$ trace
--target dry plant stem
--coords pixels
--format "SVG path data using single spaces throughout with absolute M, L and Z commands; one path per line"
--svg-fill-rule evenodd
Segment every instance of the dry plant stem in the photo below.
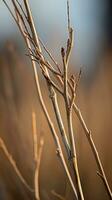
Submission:
M 71 152 L 70 145 L 68 141 L 67 134 L 66 134 L 62 119 L 58 104 L 57 99 L 57 95 L 53 88 L 51 88 L 50 93 L 51 91 L 50 97 L 52 101 L 55 114 L 56 115 L 57 123 L 59 127 L 60 132 L 62 137 L 62 140 L 67 151 L 68 158 L 69 160 L 71 156 Z
M 97 150 L 96 146 L 94 142 L 90 131 L 89 131 L 83 118 L 80 110 L 76 105 L 75 103 L 73 106 L 73 107 L 76 114 L 82 126 L 84 131 L 89 143 L 95 159 L 99 170 L 100 175 L 101 174 L 100 178 L 101 178 L 107 191 L 107 193 L 110 199 L 112 199 L 112 193 L 106 177 L 102 164 L 100 159 L 99 154 Z
M 67 47 L 66 54 L 64 49 L 63 47 L 61 51 L 63 63 L 64 75 L 64 96 L 66 111 L 67 117 L 68 129 L 70 141 L 71 151 L 71 156 L 72 164 L 74 171 L 75 176 L 77 185 L 78 197 L 80 200 L 84 200 L 84 197 L 81 184 L 79 172 L 78 167 L 76 151 L 74 136 L 72 120 L 73 100 L 74 102 L 75 91 L 72 91 L 73 95 L 73 99 L 70 100 L 69 96 L 68 85 L 68 69 L 69 61 L 73 44 L 73 31 L 71 27 L 70 26 L 69 8 L 69 3 L 67 0 L 68 22 L 68 26 L 69 38 L 67 42 Z
M 87 127 L 86 123 L 85 123 L 84 119 L 80 110 L 74 102 L 73 104 L 73 109 L 82 126 L 82 127 L 87 138 L 93 154 L 97 165 L 100 173 L 101 174 L 103 178 L 102 179 L 100 175 L 100 179 L 101 178 L 103 182 L 108 195 L 111 200 L 112 200 L 112 192 L 108 183 L 107 178 L 105 174 L 104 170 L 100 157 L 93 139 L 91 133 Z M 62 79 L 61 78 L 57 76 L 58 79 L 61 85 L 63 85 L 64 84 Z M 69 99 L 71 99 L 71 97 L 69 94 Z M 70 83 L 68 82 L 69 87 L 70 87 Z
M 50 77 L 48 77 L 45 73 L 44 76 L 47 81 L 48 85 L 54 87 L 52 88 L 56 89 L 56 91 L 60 93 L 62 95 L 63 95 L 63 91 L 52 81 Z
M 108 183 L 107 178 L 104 171 L 102 163 L 100 159 L 99 154 L 97 150 L 96 146 L 92 137 L 91 133 L 87 127 L 86 123 L 85 123 L 84 119 L 80 110 L 74 102 L 73 103 L 73 109 L 82 126 L 84 131 L 87 138 L 92 151 L 97 165 L 99 170 L 99 172 L 101 175 L 100 177 L 102 180 L 106 189 L 108 195 L 111 200 L 112 198 L 112 192 Z M 63 87 L 64 83 L 62 79 L 62 77 L 58 76 L 57 77 L 57 78 Z M 57 63 L 53 57 L 51 56 L 52 61 L 55 63 Z M 68 80 L 68 85 L 70 88 L 71 89 L 72 89 L 71 86 L 70 82 Z M 69 95 L 69 99 L 71 99 L 70 93 Z M 68 25 L 70 23 L 69 19 L 68 21 Z M 48 48 L 46 52 L 50 52 L 48 50 Z M 58 66 L 57 70 L 59 68 Z M 69 28 L 69 25 L 68 26 Z
M 111 189 L 107 180 L 107 178 L 105 174 L 104 170 L 99 154 L 94 141 L 92 137 L 91 133 L 87 127 L 86 123 L 85 123 L 84 119 L 80 110 L 74 102 L 73 103 L 73 109 L 75 113 L 81 124 L 85 134 L 88 140 L 88 142 L 90 146 L 96 162 L 97 166 L 99 170 L 100 175 L 101 174 L 103 178 L 101 178 L 101 176 L 99 176 L 102 180 L 104 184 L 106 190 L 109 197 L 109 199 L 111 199 L 112 200 L 112 193 Z M 61 77 L 57 76 L 57 78 L 62 86 L 63 86 L 64 83 Z M 68 80 L 68 84 L 71 89 L 71 86 Z M 70 93 L 69 95 L 69 99 L 71 99 Z
M 72 106 L 69 105 L 69 106 L 66 105 L 67 114 L 68 128 L 70 138 L 71 150 L 71 158 L 72 164 L 74 171 L 75 176 L 77 185 L 78 197 L 80 200 L 84 200 L 84 197 L 81 184 L 79 172 L 78 167 L 77 159 L 75 143 L 74 136 L 73 128 L 72 119 Z
M 92 137 L 89 130 L 88 129 L 85 123 L 81 113 L 79 109 L 76 105 L 74 102 L 73 107 L 75 112 L 84 130 L 86 137 L 87 135 L 88 141 L 90 145 L 96 161 L 99 171 L 99 172 L 102 176 L 103 177 L 102 179 L 106 189 L 111 200 L 112 198 L 112 193 L 110 188 L 106 177 L 104 171 L 100 158 L 95 145 Z M 10 9 L 5 0 L 2 1 L 6 4 L 6 5 L 10 12 L 17 24 L 18 26 L 18 22 L 17 20 Z M 63 81 L 61 76 L 56 75 L 57 78 L 61 84 L 62 85 L 63 85 Z M 34 71 L 36 71 L 36 67 L 35 60 L 34 62 L 33 60 L 33 56 L 32 58 L 32 62 L 35 64 L 33 64 L 35 67 L 34 66 Z M 51 55 L 51 58 L 55 65 L 55 62 L 57 67 L 57 64 L 55 60 L 54 61 L 54 57 L 53 60 Z M 26 6 L 28 9 L 27 3 L 28 5 L 28 1 L 23 1 L 26 2 Z M 68 80 L 68 84 L 71 89 L 71 87 L 69 81 Z M 26 36 L 22 33 L 24 32 L 21 32 L 23 36 L 25 37 Z M 35 34 L 32 35 L 34 35 L 33 39 L 35 38 Z M 36 41 L 35 39 L 35 43 L 38 43 Z M 69 97 L 71 100 L 70 94 Z M 35 45 L 38 46 L 37 44 Z M 21 31 L 21 29 L 19 30 Z M 30 42 L 29 40 L 28 42 Z
M 46 117 L 51 130 L 53 134 L 54 139 L 57 147 L 57 154 L 61 160 L 63 166 L 67 175 L 73 190 L 76 197 L 78 200 L 77 192 L 75 188 L 68 169 L 63 155 L 59 140 L 54 128 L 53 124 L 50 118 L 46 108 L 42 97 L 39 83 L 38 78 L 38 76 L 36 68 L 35 61 L 32 61 L 33 67 L 34 71 L 34 75 L 35 79 L 38 92 L 40 101 L 41 104 Z M 38 42 L 38 37 L 35 30 L 34 23 L 32 26 L 33 21 L 32 16 L 30 19 L 31 12 L 28 10 L 30 9 L 28 3 L 28 1 L 25 1 L 25 4 L 27 12 L 29 24 L 31 27 L 31 31 L 33 31 L 32 36 L 33 34 L 34 40 L 35 42 L 36 40 L 36 44 L 38 47 L 40 53 L 41 51 L 41 49 Z M 12 1 L 15 8 L 17 19 L 18 20 L 16 20 L 20 30 L 27 44 L 29 50 L 30 48 L 31 50 L 30 41 L 25 36 L 25 34 L 23 30 L 22 23 L 24 26 L 23 20 L 21 25 L 21 20 L 22 20 L 21 16 L 16 8 L 14 1 L 14 0 Z M 49 78 L 49 75 L 46 69 L 46 72 Z M 49 90 L 53 89 L 52 88 L 50 85 Z M 32 60 L 32 56 L 31 55 L 31 60 Z M 36 37 L 35 35 L 36 33 Z
M 38 156 L 38 160 L 36 162 L 35 176 L 34 178 L 35 186 L 35 195 L 37 200 L 40 200 L 39 193 L 39 181 L 36 180 L 39 180 L 39 172 L 41 160 L 41 158 L 43 150 L 44 141 L 42 137 L 40 140 L 39 149 Z
M 13 168 L 20 180 L 30 192 L 34 192 L 35 191 L 31 188 L 23 177 L 17 166 L 15 161 L 12 156 L 9 152 L 3 140 L 0 138 L 0 146 L 2 149 L 5 155 L 9 161 Z
M 98 156 L 96 156 L 95 155 L 97 155 L 96 153 L 94 154 L 95 158 L 96 159 L 97 158 L 97 163 L 100 170 L 104 177 L 103 181 L 104 179 L 104 183 L 108 192 L 109 196 L 111 196 L 112 198 L 112 193 L 110 193 L 111 191 L 109 187 L 108 183 L 106 179 L 106 177 L 104 173 L 104 170 L 102 171 L 103 168 L 101 162 L 98 161 L 101 159 L 98 159 Z M 83 121 L 80 114 L 82 114 L 80 112 L 76 112 L 76 115 L 77 113 L 80 120 L 81 118 L 81 123 L 83 126 L 84 130 L 86 130 L 85 127 L 86 127 L 84 121 L 84 119 Z M 92 140 L 89 139 L 90 142 L 92 147 L 93 150 L 94 148 L 94 151 L 92 152 L 96 152 L 94 147 L 96 145 L 92 145 L 94 143 L 90 141 Z M 71 42 L 71 44 L 69 48 L 68 47 L 69 51 L 69 55 L 70 55 L 71 50 L 73 42 Z M 39 41 L 35 39 L 39 37 L 37 37 L 35 35 L 34 40 L 37 46 L 38 42 L 35 41 Z M 69 32 L 70 34 L 70 36 L 73 36 L 71 34 L 73 34 L 72 30 Z M 75 107 L 75 111 L 79 111 L 76 109 L 76 105 Z M 60 80 L 62 79 L 58 76 L 58 77 Z M 67 57 L 69 60 L 69 56 L 68 56 Z M 33 25 L 31 26 L 35 28 Z M 29 21 L 32 21 L 32 17 L 31 20 Z M 36 33 L 36 31 L 33 32 Z M 28 8 L 28 6 L 26 7 Z M 28 11 L 28 9 L 26 10 Z M 39 49 L 40 51 L 40 48 Z
M 38 152 L 38 148 L 37 133 L 36 120 L 36 116 L 35 112 L 32 112 L 32 122 L 33 134 L 33 138 L 34 154 L 35 169 L 34 178 L 35 194 L 35 196 L 36 200 L 40 200 L 39 189 L 39 174 L 41 159 L 43 148 L 44 142 L 43 138 L 40 139 L 39 150 Z
M 53 190 L 51 191 L 54 196 L 61 200 L 65 200 L 66 199 L 59 194 Z
M 109 184 L 107 180 L 107 178 L 105 174 L 104 170 L 99 154 L 94 141 L 92 137 L 91 133 L 87 127 L 86 123 L 85 123 L 84 119 L 80 110 L 74 102 L 73 104 L 73 109 L 75 113 L 81 124 L 85 134 L 88 140 L 88 142 L 90 146 L 96 162 L 97 166 L 99 170 L 99 171 L 103 178 L 101 178 L 101 176 L 99 176 L 102 180 L 104 184 L 106 190 L 109 197 L 109 199 L 111 199 L 112 200 L 112 192 L 110 188 Z M 60 78 L 62 77 L 57 76 L 57 78 L 62 86 L 64 85 L 62 84 L 64 84 L 62 79 Z M 68 83 L 69 87 L 70 87 L 69 81 Z M 69 94 L 69 98 L 71 99 L 71 97 Z
M 25 5 L 27 15 L 27 19 L 30 27 L 31 28 L 32 36 L 32 37 L 36 45 L 40 52 L 41 52 L 41 51 L 38 38 L 35 27 L 33 20 L 32 15 L 29 4 L 28 0 L 23 0 Z
M 81 184 L 79 172 L 77 160 L 76 148 L 75 145 L 74 134 L 73 130 L 72 117 L 72 106 L 68 112 L 68 126 L 69 132 L 71 136 L 72 151 L 73 155 L 72 156 L 72 162 L 75 175 L 78 188 L 77 191 L 78 191 L 78 195 L 79 199 L 84 200 L 84 197 Z
M 59 157 L 63 166 L 64 170 L 65 171 L 71 186 L 76 197 L 76 199 L 78 199 L 77 192 L 74 185 L 70 174 L 65 161 L 64 156 L 62 152 L 62 150 L 60 144 L 59 139 L 56 132 L 54 128 L 54 126 L 51 120 L 45 105 L 43 99 L 40 88 L 38 77 L 36 66 L 36 64 L 33 60 L 32 62 L 34 73 L 35 81 L 38 94 L 41 106 L 46 118 L 51 131 L 57 148 L 57 154 Z
M 51 131 L 57 148 L 57 154 L 60 159 L 63 166 L 64 170 L 65 171 L 71 186 L 73 190 L 75 196 L 77 200 L 78 200 L 77 192 L 74 185 L 70 174 L 64 158 L 64 155 L 63 155 L 59 140 L 59 139 L 56 132 L 54 128 L 54 126 L 51 120 L 45 105 L 43 99 L 40 88 L 38 77 L 36 66 L 36 64 L 34 60 L 33 62 L 31 58 L 31 60 L 34 72 L 35 81 L 38 94 L 41 106 L 46 118 Z M 30 45 L 28 41 L 27 40 L 28 44 L 28 47 L 30 47 Z
M 34 150 L 33 148 L 34 157 L 34 161 L 37 162 L 38 158 L 38 145 L 37 134 L 37 130 L 36 119 L 36 115 L 34 111 L 32 113 L 32 124 L 33 138 L 33 146 Z
M 70 183 L 73 190 L 74 194 L 76 198 L 77 199 L 78 199 L 77 192 L 74 185 L 70 174 L 64 158 L 64 157 L 60 144 L 59 139 L 56 132 L 54 128 L 54 126 L 51 120 L 45 105 L 43 99 L 40 88 L 38 77 L 36 66 L 36 65 L 35 61 L 32 60 L 33 58 L 31 55 L 31 59 L 34 72 L 35 81 L 37 90 L 39 97 L 40 103 L 42 107 L 43 111 L 45 115 L 49 126 L 53 136 L 57 149 L 57 154 L 59 157 L 63 166 Z M 32 29 L 36 29 L 34 27 L 34 25 L 32 25 L 33 21 L 32 20 L 32 16 L 30 19 L 31 12 L 28 10 L 30 9 L 28 5 L 28 1 L 24 1 L 25 3 L 26 8 L 28 17 L 29 25 L 31 25 L 31 29 L 33 33 L 32 34 L 37 42 L 37 45 L 40 52 L 41 52 L 41 49 L 38 43 L 38 39 L 37 34 L 35 37 L 36 32 Z M 20 17 L 18 12 L 16 9 L 16 14 L 17 18 L 16 20 L 20 30 L 24 38 L 28 48 L 28 50 L 32 48 L 31 47 L 30 42 L 26 36 L 23 29 L 22 24 L 24 25 L 24 23 L 21 24 L 21 17 Z M 46 72 L 48 75 L 47 71 L 46 69 Z
M 39 40 L 42 46 L 47 53 L 48 55 L 55 65 L 60 73 L 61 73 L 60 67 L 59 67 L 57 62 L 56 62 L 51 54 L 46 47 L 41 39 L 39 37 Z
M 36 85 L 38 86 L 39 98 L 41 97 L 41 102 L 40 102 L 42 106 L 44 113 L 46 117 L 52 133 L 53 135 L 53 137 L 57 147 L 57 154 L 61 160 L 63 166 L 70 182 L 73 190 L 76 197 L 77 198 L 78 198 L 77 195 L 77 193 L 72 180 L 68 169 L 65 161 L 64 156 L 62 152 L 61 146 L 59 140 L 58 136 L 57 135 L 52 122 L 47 111 L 42 97 L 40 88 L 39 83 L 38 79 L 37 81 L 37 75 L 38 77 L 37 72 L 35 68 L 35 70 L 34 73 L 35 71 Z M 41 53 L 41 49 L 40 47 L 38 38 L 37 34 L 35 30 L 35 28 L 32 17 L 28 2 L 28 1 L 25 0 L 24 2 L 25 2 L 26 9 L 29 20 L 29 24 L 31 25 L 31 29 L 33 32 L 32 34 L 34 38 L 34 42 L 35 41 L 38 48 Z M 53 87 L 49 86 L 49 90 L 52 90 L 52 88 Z M 48 71 L 47 73 L 48 77 L 49 77 Z

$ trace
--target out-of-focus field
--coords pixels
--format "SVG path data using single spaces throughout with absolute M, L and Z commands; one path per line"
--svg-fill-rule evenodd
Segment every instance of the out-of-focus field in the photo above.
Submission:
M 35 110 L 37 118 L 37 127 L 38 141 L 41 135 L 44 135 L 45 142 L 41 161 L 40 176 L 40 191 L 42 200 L 57 199 L 57 198 L 53 196 L 52 191 L 53 190 L 60 194 L 68 200 L 73 200 L 73 195 L 71 190 L 67 184 L 67 180 L 60 163 L 56 155 L 54 142 L 38 101 L 32 69 L 29 62 L 15 51 L 12 53 L 11 47 L 10 49 L 4 48 L 4 49 L 0 56 L 0 135 L 6 144 L 9 151 L 13 156 L 16 161 L 18 167 L 29 184 L 33 187 L 34 166 L 33 155 L 32 128 L 32 120 L 31 116 L 32 110 Z M 88 126 L 92 132 L 95 141 L 109 182 L 112 189 L 112 113 L 112 53 L 109 53 L 103 58 L 99 68 L 96 72 L 92 81 L 89 81 L 85 84 L 82 80 L 78 90 L 77 103 L 81 109 Z M 76 117 L 74 119 L 74 129 L 77 146 L 79 164 L 82 183 L 86 200 L 98 200 L 100 199 L 105 200 L 109 198 L 106 195 L 105 189 L 100 179 L 96 174 L 97 168 L 92 153 L 82 129 Z M 18 178 L 12 167 L 1 150 L 0 151 L 0 200 L 26 200 L 34 198 L 32 194 L 28 191 Z M 40 78 L 41 86 L 46 105 L 48 106 L 49 111 L 57 127 L 52 107 L 50 103 L 48 92 L 46 88 L 44 80 Z M 62 99 L 58 98 L 60 104 L 60 108 L 64 108 Z M 64 110 L 61 110 L 63 117 L 64 115 Z M 64 123 L 66 123 L 66 119 L 64 119 Z

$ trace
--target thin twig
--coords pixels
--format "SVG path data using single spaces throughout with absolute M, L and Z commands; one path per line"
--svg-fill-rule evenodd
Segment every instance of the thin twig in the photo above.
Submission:
M 99 172 L 103 177 L 103 179 L 102 179 L 106 190 L 108 195 L 111 200 L 112 200 L 112 193 L 106 177 L 103 167 L 102 163 L 100 159 L 99 154 L 97 150 L 96 146 L 92 137 L 91 131 L 88 130 L 90 129 L 88 129 L 83 117 L 82 116 L 80 109 L 77 107 L 75 103 L 73 105 L 74 113 L 75 111 L 76 115 L 78 118 L 82 126 L 84 131 L 87 138 L 93 154 L 96 162 L 97 164 L 98 170 L 99 168 Z
M 106 174 L 105 176 L 104 170 L 95 145 L 91 134 L 88 128 L 87 127 L 85 122 L 79 109 L 74 102 L 73 107 L 73 108 L 84 130 L 86 136 L 90 145 L 94 156 L 99 170 L 99 172 L 103 177 L 103 179 L 102 179 L 110 199 L 112 199 L 112 194 L 111 190 L 107 181 Z M 32 38 L 36 46 L 36 49 L 37 53 L 42 52 L 40 51 L 41 49 L 39 44 L 39 40 L 37 35 L 36 32 L 32 17 L 31 12 L 29 6 L 29 4 L 27 0 L 24 0 L 25 8 L 26 8 L 27 20 L 30 26 L 32 34 Z M 52 121 L 50 120 L 49 119 L 49 115 L 47 115 L 46 111 L 47 111 L 45 106 L 43 100 L 40 89 L 40 86 L 38 82 L 38 76 L 35 61 L 32 59 L 34 59 L 31 55 L 31 59 L 33 67 L 34 72 L 35 80 L 40 101 L 41 104 L 49 125 L 53 133 Z M 23 36 L 28 47 L 28 48 L 30 47 L 31 48 L 30 44 L 31 40 L 27 38 L 26 37 L 25 30 L 21 27 L 20 22 L 15 16 L 12 11 L 8 5 L 5 0 L 3 0 L 3 1 L 7 7 L 13 17 L 19 28 Z M 70 55 L 73 43 L 73 39 L 71 41 L 70 38 L 73 38 L 73 30 L 70 27 L 70 23 L 69 21 L 70 17 L 69 17 L 68 18 L 69 35 L 69 39 L 67 45 L 66 58 L 66 62 L 69 61 L 69 55 Z M 62 85 L 63 85 L 63 79 L 60 75 L 59 77 L 56 73 L 56 76 Z M 67 83 L 69 86 L 71 88 L 69 80 L 67 80 Z M 69 94 L 69 99 L 71 99 L 70 95 Z M 18 13 L 20 18 L 21 18 L 19 13 Z M 68 16 L 69 16 L 69 12 L 68 14 Z M 69 7 L 68 10 L 69 11 Z M 17 13 L 17 10 L 16 11 Z M 24 23 L 23 24 L 24 26 Z
M 35 192 L 35 196 L 36 200 L 40 200 L 39 187 L 39 176 L 40 166 L 41 160 L 43 149 L 44 142 L 43 138 L 40 139 L 39 146 L 39 152 L 38 149 L 37 132 L 36 121 L 36 116 L 35 112 L 32 112 L 32 122 L 33 134 L 33 138 L 34 154 L 35 169 L 34 178 Z
M 42 46 L 51 59 L 57 68 L 60 73 L 61 73 L 61 70 L 58 64 L 55 60 L 53 56 L 52 55 L 43 42 L 39 37 L 39 40 Z
M 57 123 L 59 127 L 60 132 L 62 137 L 62 140 L 64 144 L 66 151 L 67 149 L 68 159 L 72 158 L 71 157 L 71 150 L 69 142 L 67 136 L 64 126 L 61 115 L 59 108 L 59 106 L 57 100 L 57 95 L 53 89 L 52 90 L 50 96 L 51 99 L 53 104 L 54 111 L 56 115 Z
M 72 179 L 66 164 L 62 151 L 58 137 L 55 130 L 52 122 L 49 115 L 43 100 L 40 88 L 38 77 L 35 61 L 32 60 L 33 58 L 31 55 L 32 66 L 33 64 L 34 75 L 37 89 L 39 97 L 40 102 L 45 115 L 48 122 L 50 128 L 53 135 L 54 140 L 56 145 L 58 154 L 57 154 L 59 157 L 61 161 L 67 176 L 70 182 L 72 188 L 74 192 L 74 194 L 76 197 L 76 199 L 78 199 L 76 190 L 73 183 Z M 25 5 L 26 7 L 28 18 L 29 24 L 31 25 L 31 29 L 33 37 L 34 37 L 34 41 L 36 41 L 36 44 L 40 52 L 41 52 L 41 49 L 39 44 L 38 43 L 38 36 L 37 36 L 33 21 L 31 14 L 31 12 L 29 6 L 28 1 L 24 0 Z M 31 48 L 30 43 L 30 42 L 23 31 L 21 24 L 19 22 L 19 27 L 21 31 L 27 45 L 28 49 L 30 49 Z M 44 65 L 43 67 L 45 67 Z
M 48 85 L 49 84 L 55 89 L 62 95 L 63 95 L 63 91 L 52 81 L 50 77 L 49 78 L 45 72 L 44 76 L 47 81 Z
M 0 146 L 8 160 L 12 166 L 18 177 L 23 184 L 24 186 L 25 184 L 25 186 L 30 192 L 34 192 L 34 190 L 32 189 L 24 178 L 17 166 L 17 165 L 11 154 L 9 152 L 3 140 L 2 139 L 1 137 L 0 140 Z
M 16 1 L 20 8 L 26 20 L 27 20 L 27 16 L 26 13 L 25 13 L 23 8 L 19 1 L 20 0 L 16 0 Z
M 53 190 L 50 192 L 56 197 L 61 200 L 65 200 L 66 199 L 59 194 Z
M 69 1 L 67 1 L 67 7 L 68 25 L 68 29 L 69 37 L 67 42 L 67 46 L 66 53 L 65 55 L 65 50 L 62 48 L 61 52 L 62 56 L 63 63 L 64 75 L 64 97 L 66 110 L 67 118 L 68 128 L 70 141 L 71 151 L 71 156 L 72 164 L 74 171 L 75 176 L 77 185 L 78 197 L 80 200 L 84 200 L 84 197 L 81 184 L 79 172 L 78 167 L 77 158 L 76 147 L 75 143 L 73 127 L 72 120 L 72 116 L 73 104 L 75 96 L 75 79 L 74 81 L 72 95 L 71 102 L 69 98 L 68 83 L 68 69 L 69 61 L 73 44 L 73 30 L 70 25 L 69 7 Z

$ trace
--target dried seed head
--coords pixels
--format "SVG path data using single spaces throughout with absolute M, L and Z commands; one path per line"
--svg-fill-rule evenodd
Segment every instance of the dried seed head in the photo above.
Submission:
M 65 56 L 65 50 L 62 46 L 61 50 L 61 54 L 64 59 Z

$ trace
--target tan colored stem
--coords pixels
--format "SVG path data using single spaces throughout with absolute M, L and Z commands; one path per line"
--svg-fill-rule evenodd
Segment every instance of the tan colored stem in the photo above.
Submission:
M 69 111 L 68 109 L 68 116 L 67 114 L 68 118 L 67 116 L 68 120 L 68 126 L 70 138 L 70 142 L 72 151 L 72 155 L 71 160 L 72 160 L 72 164 L 74 171 L 75 176 L 77 185 L 78 196 L 80 200 L 84 200 L 84 198 L 81 182 L 79 172 L 77 160 L 76 147 L 75 142 L 73 129 L 72 118 L 72 107 Z
M 33 150 L 34 154 L 35 169 L 34 176 L 34 180 L 35 192 L 35 196 L 36 200 L 40 200 L 39 187 L 39 176 L 40 166 L 42 154 L 44 142 L 43 138 L 40 139 L 39 146 L 39 152 L 38 149 L 37 132 L 36 121 L 36 116 L 35 112 L 32 112 L 32 120 L 33 136 L 33 140 L 34 152 Z
M 112 200 L 112 193 L 109 185 L 104 171 L 103 166 L 100 159 L 99 154 L 97 150 L 96 146 L 93 140 L 91 133 L 87 127 L 87 126 L 83 118 L 80 110 L 76 105 L 77 104 L 73 104 L 74 111 L 76 114 L 82 126 L 84 131 L 87 138 L 92 151 L 96 162 L 99 170 L 99 172 L 102 176 L 103 177 L 102 179 L 100 175 L 100 177 L 102 180 L 106 189 L 108 195 L 111 200 Z
M 11 154 L 9 152 L 3 140 L 0 138 L 0 146 L 2 149 L 5 155 L 12 166 L 17 175 L 22 183 L 24 184 L 22 185 L 26 185 L 25 186 L 29 191 L 34 192 L 34 190 L 32 189 L 24 178 L 17 166 L 17 165 Z
M 91 134 L 88 128 L 87 127 L 85 122 L 79 109 L 74 102 L 73 107 L 74 111 L 76 114 L 84 130 L 85 134 L 87 138 L 92 151 L 96 162 L 98 167 L 100 176 L 104 184 L 108 194 L 109 198 L 112 199 L 112 193 L 107 180 L 102 164 L 96 147 Z M 47 112 L 46 106 L 44 104 L 43 98 L 41 94 L 40 86 L 38 82 L 38 76 L 36 66 L 35 60 L 34 62 L 32 55 L 31 57 L 32 63 L 36 85 L 39 97 L 40 103 L 44 112 L 49 125 L 55 139 L 54 128 L 52 125 L 52 121 L 48 118 L 50 118 Z M 27 14 L 28 20 L 31 30 L 32 34 L 32 37 L 35 43 L 37 49 L 36 49 L 38 54 L 41 53 L 41 49 L 39 44 L 39 40 L 37 35 L 36 30 L 34 25 L 32 16 L 29 5 L 28 0 L 24 0 L 25 5 Z M 28 49 L 30 48 L 31 50 L 30 40 L 26 39 L 25 31 L 21 29 L 20 25 L 17 19 L 7 4 L 5 0 L 2 1 L 6 4 L 6 5 L 17 24 L 26 42 Z M 66 60 L 68 66 L 68 62 L 72 46 L 72 41 L 69 40 L 68 47 L 67 45 Z M 71 37 L 72 39 L 73 31 L 70 27 L 70 20 L 68 16 L 68 21 L 69 37 Z M 63 81 L 62 77 L 56 74 L 56 76 L 59 81 L 62 85 L 63 87 Z M 58 68 L 57 64 L 51 55 L 50 56 L 50 57 L 54 63 L 56 63 L 57 68 Z M 72 88 L 71 87 L 68 80 L 65 82 L 67 82 L 70 88 Z M 68 92 L 69 98 L 70 100 L 71 98 Z M 58 143 L 58 138 L 56 140 L 57 142 L 55 143 Z M 21 18 L 21 15 L 18 16 Z M 68 1 L 68 7 L 69 5 L 69 3 Z M 69 11 L 69 7 L 68 8 L 68 12 Z M 24 22 L 23 20 L 23 24 L 24 26 Z M 45 47 L 44 49 L 46 50 Z M 58 70 L 60 71 L 59 68 Z M 68 13 L 69 16 L 69 12 Z M 47 74 L 47 71 L 46 72 Z
M 59 139 L 56 132 L 53 124 L 47 110 L 42 96 L 39 82 L 38 75 L 36 67 L 36 65 L 35 61 L 32 60 L 33 59 L 31 55 L 31 60 L 32 64 L 34 73 L 34 77 L 36 85 L 38 95 L 40 102 L 40 104 L 47 120 L 49 126 L 55 142 L 59 158 L 60 158 L 61 162 L 67 176 L 73 190 L 74 194 L 76 198 L 77 199 L 78 199 L 77 192 L 74 185 L 70 174 L 64 158 L 64 157 L 59 140 Z M 39 50 L 41 53 L 41 49 L 40 46 L 38 42 L 38 38 L 37 34 L 35 30 L 35 28 L 31 14 L 30 8 L 27 0 L 24 0 L 26 8 L 29 21 L 29 25 L 31 26 L 31 29 L 33 33 L 32 34 Z M 30 41 L 28 39 L 25 35 L 24 32 L 23 34 L 24 38 L 27 45 L 29 51 L 31 48 Z M 23 32 L 21 25 L 19 23 L 19 27 L 21 30 Z M 48 73 L 46 69 L 45 66 L 42 66 L 45 68 L 47 75 Z
M 73 105 L 73 109 L 75 113 L 81 124 L 85 134 L 88 140 L 88 142 L 90 146 L 96 162 L 98 168 L 100 173 L 102 174 L 103 178 L 102 180 L 104 184 L 106 190 L 110 200 L 112 200 L 112 192 L 106 177 L 105 173 L 100 157 L 94 141 L 92 137 L 92 134 L 90 137 L 90 133 L 89 129 L 88 129 L 83 117 L 81 112 L 80 110 L 74 102 Z M 64 84 L 62 79 L 60 78 L 62 77 L 57 76 L 57 78 L 59 81 L 62 86 Z M 71 100 L 71 97 L 69 93 L 69 97 Z M 99 177 L 101 178 L 100 175 Z M 69 86 L 70 88 L 70 85 Z
M 74 96 L 75 96 L 74 90 L 72 91 L 73 95 L 73 98 L 70 99 L 69 97 L 68 84 L 68 69 L 69 61 L 72 49 L 73 43 L 73 31 L 71 27 L 70 26 L 69 9 L 69 5 L 67 0 L 68 19 L 68 26 L 69 38 L 67 44 L 66 54 L 65 55 L 65 50 L 62 48 L 61 52 L 62 56 L 63 63 L 64 77 L 63 83 L 64 89 L 64 96 L 66 111 L 67 118 L 68 130 L 70 141 L 71 153 L 71 157 L 73 169 L 77 185 L 78 196 L 79 200 L 84 200 L 84 197 L 81 182 L 78 167 L 76 151 L 76 147 L 75 142 L 73 129 L 72 118 L 72 113 Z
M 62 137 L 62 140 L 66 149 L 68 156 L 68 160 L 71 156 L 71 152 L 70 145 L 68 141 L 67 134 L 66 134 L 64 126 L 61 115 L 58 104 L 57 99 L 57 95 L 54 90 L 52 87 L 50 97 L 52 101 L 55 114 L 56 115 L 57 123 L 59 127 L 60 132 Z
M 60 200 L 65 200 L 65 198 L 61 196 L 61 195 L 57 193 L 53 190 L 52 191 L 51 190 L 52 194 Z

